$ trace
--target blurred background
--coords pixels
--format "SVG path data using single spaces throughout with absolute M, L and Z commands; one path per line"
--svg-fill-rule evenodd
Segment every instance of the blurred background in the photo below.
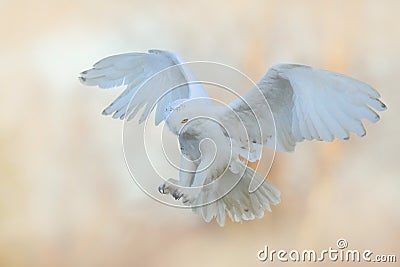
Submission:
M 307 1 L 177 1 L 65 1 L 4 1 L 0 3 L 1 62 L 0 67 L 0 176 L 0 266 L 240 266 L 258 266 L 257 251 L 268 245 L 270 249 L 321 249 L 336 248 L 337 238 L 346 238 L 350 249 L 370 249 L 376 254 L 396 254 L 399 262 L 400 214 L 399 143 L 400 127 L 398 116 L 400 95 L 398 84 L 400 64 L 400 2 L 395 0 Z M 175 209 L 156 202 L 140 191 L 131 178 L 125 166 L 122 148 L 122 122 L 101 116 L 102 109 L 118 94 L 119 90 L 102 90 L 80 86 L 77 75 L 105 56 L 129 51 L 145 51 L 150 48 L 163 48 L 178 52 L 187 60 L 209 60 L 231 65 L 257 81 L 271 64 L 281 62 L 297 62 L 344 73 L 368 83 L 379 90 L 388 108 L 377 124 L 366 124 L 367 134 L 365 138 L 352 138 L 347 142 L 318 143 L 312 142 L 299 144 L 294 154 L 277 154 L 269 179 L 282 191 L 282 202 L 262 219 L 240 224 L 229 223 L 222 229 L 214 222 L 208 224 L 188 210 Z M 291 263 L 306 266 L 310 264 Z

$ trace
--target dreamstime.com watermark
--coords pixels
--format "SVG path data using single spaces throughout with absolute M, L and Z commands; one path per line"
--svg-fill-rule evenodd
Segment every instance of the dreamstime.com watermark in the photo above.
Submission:
M 311 250 L 271 250 L 267 245 L 261 250 L 257 251 L 257 259 L 263 262 L 272 262 L 276 261 L 283 262 L 322 262 L 326 261 L 337 262 L 369 262 L 394 263 L 398 261 L 396 255 L 392 255 L 374 254 L 374 252 L 370 250 L 366 250 L 348 249 L 348 243 L 346 239 L 338 239 L 336 244 L 338 249 L 330 247 L 327 249 L 319 251 Z

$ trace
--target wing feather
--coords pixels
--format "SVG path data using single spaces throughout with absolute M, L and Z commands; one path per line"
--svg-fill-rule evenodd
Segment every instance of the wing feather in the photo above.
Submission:
M 179 99 L 186 99 L 190 98 L 194 95 L 208 96 L 203 86 L 197 83 L 195 87 L 188 83 L 195 78 L 188 67 L 183 64 L 184 62 L 178 55 L 172 52 L 159 50 L 149 50 L 148 53 L 128 53 L 107 57 L 94 64 L 92 69 L 82 72 L 79 78 L 83 84 L 91 86 L 97 86 L 104 89 L 122 86 L 126 86 L 125 90 L 107 107 L 103 111 L 103 115 L 111 115 L 116 119 L 133 119 L 141 109 L 143 110 L 139 120 L 141 124 L 149 115 L 152 110 L 156 107 L 156 118 L 155 123 L 157 125 L 167 117 L 170 111 L 168 108 L 173 102 Z
M 270 121 L 260 122 L 263 136 L 270 136 L 272 131 L 276 142 L 276 149 L 284 151 L 294 151 L 295 144 L 304 140 L 315 140 L 332 141 L 335 137 L 344 140 L 349 139 L 349 134 L 354 133 L 360 136 L 364 136 L 366 132 L 361 121 L 365 119 L 376 123 L 379 119 L 378 111 L 383 111 L 387 108 L 380 99 L 380 94 L 370 86 L 347 76 L 326 70 L 314 69 L 308 66 L 295 64 L 279 64 L 271 67 L 259 82 L 243 96 L 245 101 L 236 100 L 230 104 L 233 109 L 245 123 L 249 133 L 256 123 L 248 114 L 248 110 L 252 109 L 260 120 L 265 120 L 265 105 L 269 106 L 274 120 L 276 132 L 270 130 L 275 127 Z M 267 139 L 263 137 L 263 145 L 274 146 Z M 263 94 L 264 98 L 256 97 L 260 90 Z

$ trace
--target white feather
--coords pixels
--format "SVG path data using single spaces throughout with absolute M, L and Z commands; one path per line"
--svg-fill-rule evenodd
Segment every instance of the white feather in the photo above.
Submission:
M 80 80 L 83 84 L 91 86 L 98 86 L 101 88 L 111 88 L 119 86 L 126 85 L 126 88 L 119 97 L 112 102 L 103 112 L 104 115 L 110 115 L 114 118 L 124 119 L 125 118 L 132 119 L 142 107 L 145 107 L 140 118 L 139 122 L 143 122 L 147 118 L 154 107 L 160 105 L 156 110 L 156 119 L 155 123 L 158 124 L 166 118 L 170 111 L 166 108 L 174 101 L 178 99 L 186 99 L 200 96 L 205 97 L 209 97 L 201 84 L 191 85 L 186 83 L 193 81 L 195 78 L 187 66 L 181 64 L 185 62 L 176 54 L 172 52 L 159 50 L 149 50 L 149 53 L 129 53 L 112 56 L 105 58 L 94 64 L 93 68 L 81 73 Z M 169 92 L 167 91 L 178 85 L 183 85 L 178 88 Z M 135 109 L 135 111 L 132 115 L 128 113 Z M 177 65 L 177 67 L 171 67 Z
M 335 138 L 348 140 L 351 132 L 364 137 L 365 131 L 362 120 L 366 119 L 372 122 L 380 120 L 377 111 L 384 111 L 387 107 L 379 100 L 380 96 L 376 90 L 366 84 L 341 74 L 297 64 L 281 64 L 272 66 L 260 81 L 243 96 L 230 103 L 228 107 L 213 106 L 203 86 L 192 81 L 198 81 L 189 68 L 178 55 L 168 51 L 150 50 L 148 53 L 133 53 L 111 56 L 97 62 L 92 69 L 82 72 L 80 79 L 83 84 L 109 88 L 125 85 L 126 89 L 104 110 L 102 114 L 122 119 L 132 119 L 141 111 L 139 123 L 147 119 L 151 111 L 155 108 L 155 124 L 157 125 L 168 117 L 167 124 L 170 130 L 177 135 L 183 152 L 181 166 L 191 172 L 179 171 L 179 184 L 185 187 L 201 187 L 200 192 L 190 197 L 193 211 L 201 215 L 207 223 L 215 218 L 220 227 L 225 224 L 227 215 L 236 222 L 264 217 L 264 209 L 271 211 L 271 205 L 277 205 L 280 200 L 280 191 L 242 162 L 241 156 L 252 162 L 260 159 L 263 145 L 270 146 L 282 151 L 293 151 L 297 143 L 305 139 L 331 141 Z M 221 127 L 215 125 L 212 120 L 193 120 L 192 127 L 183 127 L 183 122 L 199 117 L 207 117 L 217 120 Z M 213 147 L 209 142 L 200 143 L 207 139 L 213 140 L 217 152 L 214 159 Z M 190 101 L 185 100 L 201 97 L 201 100 Z M 213 159 L 212 164 L 208 165 L 208 159 Z M 251 191 L 254 184 L 259 185 Z M 206 187 L 209 182 L 212 186 Z
M 351 132 L 361 136 L 365 135 L 365 130 L 362 124 L 363 118 L 376 123 L 379 119 L 379 115 L 373 110 L 382 111 L 387 108 L 379 99 L 380 95 L 376 90 L 364 83 L 351 78 L 344 75 L 324 70 L 314 69 L 308 66 L 295 64 L 279 64 L 271 67 L 264 76 L 257 84 L 258 88 L 254 87 L 243 96 L 249 104 L 260 117 L 263 112 L 259 107 L 265 106 L 265 100 L 259 97 L 255 97 L 261 89 L 271 109 L 275 121 L 276 131 L 276 149 L 284 151 L 293 151 L 296 143 L 305 139 L 309 140 L 313 139 L 327 141 L 331 141 L 335 138 L 347 140 Z M 249 108 L 237 99 L 229 105 L 247 122 L 246 127 L 251 131 L 255 123 L 249 116 L 247 112 Z M 264 137 L 271 127 L 267 126 L 262 129 Z M 264 141 L 264 145 L 271 145 Z

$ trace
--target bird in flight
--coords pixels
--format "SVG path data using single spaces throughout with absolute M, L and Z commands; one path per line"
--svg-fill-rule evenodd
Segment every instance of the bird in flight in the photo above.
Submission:
M 160 193 L 169 194 L 200 215 L 209 223 L 214 217 L 220 226 L 224 226 L 227 215 L 235 222 L 263 217 L 265 209 L 271 211 L 270 205 L 277 205 L 280 201 L 280 192 L 271 183 L 248 166 L 246 162 L 253 162 L 260 159 L 263 145 L 286 153 L 293 151 L 297 143 L 306 140 L 331 141 L 336 138 L 348 141 L 351 132 L 361 137 L 367 134 L 361 120 L 376 122 L 380 119 L 377 111 L 384 111 L 387 107 L 379 100 L 380 95 L 375 89 L 362 82 L 341 74 L 298 64 L 277 64 L 270 67 L 262 78 L 242 96 L 227 105 L 217 105 L 212 100 L 201 83 L 195 83 L 196 77 L 177 53 L 161 50 L 150 50 L 146 53 L 128 53 L 107 57 L 94 64 L 92 68 L 81 73 L 79 78 L 82 84 L 89 86 L 97 86 L 104 89 L 125 86 L 124 91 L 103 111 L 103 115 L 110 115 L 114 118 L 131 120 L 140 112 L 139 124 L 144 122 L 155 109 L 155 125 L 165 122 L 171 132 L 177 135 L 180 144 L 181 160 L 178 180 L 172 179 L 167 180 L 158 188 Z

